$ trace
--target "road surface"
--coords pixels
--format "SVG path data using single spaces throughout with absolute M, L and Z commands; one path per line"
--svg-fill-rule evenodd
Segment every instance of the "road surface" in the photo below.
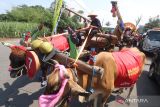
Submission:
M 9 59 L 10 49 L 0 44 L 0 107 L 38 107 L 38 97 L 43 93 L 44 89 L 40 87 L 40 83 L 37 78 L 30 80 L 29 79 L 27 76 L 23 76 L 16 79 L 10 78 L 8 70 L 9 63 Z M 125 100 L 125 102 L 127 101 L 131 102 L 130 103 L 129 107 L 137 107 L 146 106 L 151 107 L 149 104 L 153 103 L 152 107 L 157 106 L 158 107 L 158 103 L 160 102 L 160 85 L 158 88 L 157 84 L 152 81 L 148 79 L 147 74 L 148 74 L 149 66 L 151 62 L 151 59 L 149 58 L 148 57 L 145 65 L 144 70 L 135 87 L 131 95 L 131 99 Z M 126 97 L 126 95 L 128 92 L 128 90 L 126 90 L 122 95 L 118 96 L 117 96 L 113 94 L 111 96 L 109 99 L 108 104 L 109 107 L 128 107 L 128 105 L 122 101 L 123 102 L 117 102 L 118 99 L 122 99 Z M 14 41 L 8 41 L 11 43 L 17 44 L 17 40 L 12 40 Z M 76 104 L 74 107 L 78 107 Z

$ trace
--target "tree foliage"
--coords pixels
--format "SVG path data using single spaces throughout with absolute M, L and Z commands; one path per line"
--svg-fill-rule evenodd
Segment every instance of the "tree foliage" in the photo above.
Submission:
M 160 27 L 160 18 L 158 17 L 153 17 L 155 18 L 150 18 L 148 23 L 145 24 L 144 29 L 146 31 L 149 29 L 156 28 Z
M 38 6 L 31 6 L 23 5 L 16 7 L 12 8 L 12 10 L 6 14 L 8 17 L 8 19 L 5 19 L 11 21 L 26 22 L 33 22 L 38 23 L 44 20 L 44 19 L 48 19 L 49 16 L 50 18 L 50 12 L 48 10 L 41 6 L 37 5 Z
M 51 5 L 52 8 L 47 8 L 47 9 L 39 5 L 33 6 L 22 5 L 12 8 L 12 10 L 7 12 L 6 14 L 0 14 L 0 21 L 3 22 L 5 21 L 10 22 L 8 21 L 13 22 L 11 21 L 17 22 L 21 22 L 34 23 L 38 23 L 45 22 L 46 24 L 50 29 L 50 31 L 52 31 L 53 25 L 52 26 L 53 18 L 53 7 L 54 1 Z M 58 31 L 61 32 L 68 26 L 69 26 L 75 29 L 80 27 L 81 25 L 80 21 L 79 23 L 79 18 L 76 16 L 68 17 L 68 14 L 67 16 L 66 11 L 63 11 L 58 27 Z M 82 13 L 83 13 L 83 11 L 79 11 Z

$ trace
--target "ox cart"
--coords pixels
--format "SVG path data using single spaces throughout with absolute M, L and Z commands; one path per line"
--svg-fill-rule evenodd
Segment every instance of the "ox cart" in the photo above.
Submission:
M 74 34 L 77 36 L 78 33 L 86 31 L 87 30 L 91 28 L 83 28 L 71 33 L 71 31 L 68 33 L 64 33 L 51 36 L 46 37 L 44 38 L 40 38 L 42 39 L 49 42 L 53 45 L 54 49 L 58 49 L 57 50 L 55 55 L 51 54 L 53 55 L 48 54 L 49 58 L 49 60 L 53 58 L 53 59 L 58 61 L 61 64 L 66 66 L 67 67 L 71 67 L 72 65 L 75 61 L 74 56 L 70 56 L 70 57 L 63 53 L 65 53 L 71 51 L 71 41 L 75 47 L 77 43 L 75 41 Z M 24 47 L 25 49 L 26 58 L 25 59 L 25 63 L 28 71 L 27 74 L 32 80 L 39 70 L 41 65 L 39 60 L 40 60 L 36 53 L 31 49 L 28 47 Z M 100 33 L 97 33 L 98 36 L 94 36 L 88 39 L 87 43 L 85 46 L 86 51 L 87 49 L 87 54 L 90 55 L 90 53 L 88 49 L 91 47 L 98 48 L 96 49 L 97 53 L 103 50 L 97 50 L 99 49 L 108 48 L 108 46 L 107 46 L 110 40 L 108 40 L 113 38 L 109 35 L 104 34 Z M 80 70 L 82 74 L 87 75 L 93 75 L 93 68 L 95 72 L 97 70 L 101 70 L 97 67 L 93 67 L 86 62 L 79 60 L 75 63 L 78 65 L 76 68 L 79 72 Z M 82 36 L 82 44 L 85 40 L 87 35 L 84 34 L 80 36 Z M 5 45 L 9 47 L 15 46 L 12 44 L 2 43 Z M 18 51 L 16 52 L 24 51 L 24 50 L 20 48 L 18 48 L 22 46 L 17 46 Z M 89 91 L 91 83 L 90 82 L 92 81 L 88 81 L 89 86 L 88 84 L 87 90 Z M 83 56 L 86 56 L 85 52 L 81 54 L 80 59 L 83 59 Z M 100 77 L 101 73 L 100 73 L 96 75 L 98 76 L 99 75 Z M 43 63 L 48 63 L 48 61 L 47 61 Z M 71 36 L 71 40 L 70 42 L 70 39 Z M 96 106 L 99 105 L 98 103 Z M 72 54 L 71 52 L 70 55 Z M 48 67 L 47 69 L 49 69 Z M 96 101 L 98 101 L 97 99 Z M 98 45 L 99 44 L 101 45 Z
M 73 68 L 73 73 L 71 69 L 70 71 L 73 78 L 68 80 L 71 87 L 72 92 L 79 92 L 80 95 L 83 95 L 88 97 L 89 94 L 87 92 L 93 93 L 92 86 L 93 81 L 96 81 L 92 78 L 97 78 L 100 83 L 100 84 L 96 84 L 101 86 L 99 87 L 104 87 L 100 85 L 105 81 L 102 80 L 107 79 L 107 84 L 112 83 L 111 80 L 114 82 L 114 75 L 112 75 L 118 66 L 116 66 L 115 61 L 116 60 L 116 62 L 119 60 L 128 66 L 124 66 L 124 68 L 127 68 L 128 74 L 131 80 L 134 78 L 135 80 L 134 80 L 127 86 L 133 85 L 141 73 L 142 67 L 144 63 L 145 59 L 145 55 L 141 52 L 134 48 L 122 50 L 121 52 L 111 54 L 111 53 L 107 52 L 98 54 L 96 63 L 94 63 L 99 65 L 90 65 L 87 63 L 83 61 L 77 60 L 74 59 L 69 57 L 63 53 L 59 51 L 54 48 L 52 52 L 48 54 L 46 58 L 48 58 L 48 56 L 52 56 L 46 62 L 42 63 L 40 63 L 38 55 L 33 51 L 32 50 L 28 50 L 24 47 L 20 46 L 16 46 L 8 44 L 7 45 L 12 49 L 10 57 L 11 63 L 12 68 L 13 68 L 10 75 L 12 75 L 16 74 L 16 76 L 20 76 L 19 73 L 20 72 L 26 74 L 31 78 L 33 78 L 36 74 L 37 73 L 40 66 L 45 65 L 44 63 L 46 63 L 51 60 L 52 60 L 50 65 L 50 67 L 54 67 L 54 65 L 58 66 L 60 65 L 56 65 L 59 63 L 61 64 L 60 67 L 64 68 L 61 65 L 64 65 L 65 67 L 70 69 Z M 53 78 L 59 78 L 59 77 L 56 72 L 57 71 L 53 71 L 49 77 L 48 85 L 49 83 L 54 84 Z M 58 91 L 54 91 L 54 85 L 53 86 L 53 90 L 49 90 L 52 86 L 47 86 L 46 91 L 50 94 L 57 92 Z M 65 78 L 71 77 L 69 75 L 65 73 L 67 71 L 63 69 L 64 73 L 63 76 L 60 76 L 62 81 L 67 79 L 62 79 L 62 77 Z M 105 95 L 110 89 L 109 94 L 113 89 L 110 87 L 115 84 L 109 84 L 107 88 L 109 89 L 105 91 Z M 71 79 L 76 78 L 78 79 L 80 76 L 83 82 L 79 83 L 75 80 L 77 79 L 73 80 Z M 98 101 L 96 105 L 102 105 L 102 100 L 96 100 L 94 101 Z M 21 63 L 13 63 L 16 58 L 18 58 L 20 62 Z M 120 79 L 124 82 L 126 82 L 126 80 L 124 79 Z M 59 62 L 57 64 L 53 60 L 55 60 Z M 110 72 L 108 76 L 106 75 L 107 73 L 105 72 Z M 59 70 L 62 69 L 61 68 L 57 69 L 54 70 Z M 118 57 L 118 59 L 112 59 Z M 133 86 L 131 86 L 131 89 L 133 89 Z M 87 83 L 89 85 L 86 85 L 86 81 Z M 21 64 L 22 65 L 17 65 L 17 64 Z M 57 76 L 54 77 L 54 75 L 57 75 Z M 60 86 L 62 85 L 58 85 L 58 87 Z M 112 56 L 117 55 L 114 57 Z M 59 79 L 55 79 L 58 80 L 59 82 Z M 16 65 L 16 67 L 13 66 Z M 126 59 L 127 56 L 127 61 Z M 24 72 L 26 69 L 25 73 Z M 67 95 L 69 94 L 64 94 Z
M 88 27 L 84 28 L 73 31 L 72 29 L 68 28 L 68 32 L 51 36 L 48 37 L 40 38 L 40 40 L 49 42 L 52 46 L 51 45 L 52 49 L 47 53 L 43 53 L 42 60 L 39 56 L 34 49 L 28 49 L 28 47 L 27 47 L 15 46 L 11 44 L 3 43 L 5 45 L 11 48 L 13 57 L 15 54 L 18 59 L 23 58 L 24 63 L 21 65 L 17 67 L 17 65 L 11 69 L 15 72 L 10 72 L 14 78 L 16 73 L 16 77 L 19 76 L 20 71 L 27 75 L 31 78 L 33 78 L 39 70 L 41 66 L 45 66 L 47 64 L 50 64 L 46 66 L 48 68 L 44 67 L 44 70 L 49 69 L 53 71 L 53 69 L 57 67 L 55 67 L 55 59 L 59 64 L 63 65 L 67 68 L 72 68 L 74 69 L 72 74 L 73 74 L 76 79 L 80 78 L 76 75 L 80 75 L 81 79 L 87 83 L 79 83 L 76 81 L 72 81 L 74 84 L 77 90 L 75 90 L 73 86 L 72 87 L 74 91 L 78 91 L 81 92 L 80 95 L 83 95 L 88 97 L 88 93 L 93 93 L 92 86 L 93 78 L 95 77 L 101 81 L 104 79 L 105 70 L 104 69 L 108 68 L 113 68 L 115 72 L 116 66 L 116 65 L 114 61 L 113 60 L 113 56 L 108 57 L 112 53 L 107 53 L 107 58 L 109 58 L 109 64 L 107 65 L 100 64 L 99 66 L 95 66 L 94 64 L 95 60 L 94 59 L 95 55 L 105 50 L 109 51 L 112 47 L 113 46 L 118 44 L 120 40 L 120 38 L 116 32 L 120 29 L 120 26 L 117 26 L 114 33 L 116 35 L 105 34 L 101 32 L 92 32 L 92 29 L 96 29 L 93 25 Z M 140 74 L 141 67 L 143 62 L 139 60 L 144 60 L 144 57 L 142 53 L 135 49 L 132 49 L 136 52 L 141 55 L 135 55 L 135 54 L 129 52 L 129 54 L 133 55 L 135 57 L 130 59 L 135 63 L 133 59 L 134 59 L 138 56 L 138 64 L 140 65 L 136 65 L 134 66 L 130 65 L 132 69 L 127 70 L 130 71 L 129 75 L 131 75 L 136 74 L 132 71 L 136 71 L 136 73 Z M 107 88 L 108 93 L 105 93 L 107 97 L 108 97 L 114 87 L 114 84 L 110 84 Z M 97 107 L 97 106 L 101 106 L 102 100 L 100 96 L 99 100 L 95 100 L 94 106 Z M 63 74 L 63 76 L 57 76 L 54 78 L 59 77 L 62 79 L 66 76 L 67 80 L 68 80 L 68 76 Z M 82 47 L 80 50 L 81 55 L 79 57 L 77 47 Z M 114 83 L 114 78 L 113 75 L 111 75 L 113 78 L 111 78 L 112 83 Z M 122 22 L 122 19 L 119 13 L 119 18 Z M 26 46 L 32 45 L 32 43 L 28 43 Z M 119 32 L 121 37 L 123 32 Z M 85 57 L 89 55 L 89 60 Z M 115 8 L 115 4 L 112 2 L 113 3 L 113 7 Z M 82 49 L 86 50 L 81 53 Z M 10 58 L 10 60 L 14 60 L 14 58 Z M 27 71 L 23 72 L 24 68 Z M 46 47 L 46 50 L 48 50 L 48 47 Z M 108 82 L 108 78 L 105 80 Z M 63 53 L 68 53 L 70 54 L 65 54 Z M 137 80 L 137 75 L 135 77 Z M 111 67 L 111 65 L 115 66 Z M 133 83 L 135 83 L 134 80 Z M 77 60 L 80 59 L 82 60 Z

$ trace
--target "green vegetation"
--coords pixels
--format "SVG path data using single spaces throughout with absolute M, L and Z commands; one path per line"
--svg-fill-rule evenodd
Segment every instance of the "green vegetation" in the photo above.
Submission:
M 50 8 L 45 8 L 41 6 L 37 5 L 35 6 L 31 6 L 23 5 L 12 8 L 12 10 L 7 12 L 6 14 L 0 14 L 0 37 L 19 37 L 25 32 L 30 31 L 32 32 L 42 21 L 47 28 L 43 29 L 41 32 L 37 32 L 37 35 L 41 36 L 45 33 L 47 35 L 51 35 L 51 31 L 52 31 L 55 24 L 53 16 L 54 12 L 53 10 L 54 8 L 54 3 L 53 1 Z M 75 29 L 79 28 L 82 24 L 79 22 L 79 18 L 76 16 L 69 16 L 67 11 L 63 11 L 62 15 L 59 22 L 57 29 L 57 33 L 61 33 L 62 32 L 69 26 Z
M 157 17 L 151 18 L 150 18 L 148 23 L 146 23 L 144 27 L 144 31 L 147 31 L 149 29 L 156 28 L 160 28 L 160 19 L 158 15 Z
M 23 34 L 24 33 L 28 31 L 32 32 L 32 30 L 34 30 L 38 25 L 37 23 L 33 23 L 19 22 L 0 22 L 0 37 L 21 37 Z M 45 32 L 45 34 L 49 34 L 50 33 L 49 30 L 50 29 L 44 28 L 42 31 L 37 33 L 37 35 L 43 35 Z
M 57 20 L 53 20 L 59 18 L 53 14 L 57 14 L 54 12 L 56 0 L 53 0 L 53 1 L 51 4 L 50 8 L 45 8 L 39 5 L 34 6 L 30 6 L 24 5 L 18 6 L 13 8 L 5 14 L 0 14 L 0 37 L 20 37 L 24 32 L 31 31 L 31 32 L 35 30 L 39 24 L 43 22 L 46 27 L 40 32 L 36 32 L 38 33 L 36 35 L 40 36 L 44 35 L 44 32 L 47 35 L 51 35 L 51 33 L 56 24 Z M 74 29 L 76 29 L 82 27 L 82 23 L 80 23 L 80 17 L 79 17 L 75 15 L 71 16 L 69 12 L 65 10 L 62 13 L 57 29 L 57 33 L 61 33 L 69 26 Z M 149 19 L 148 23 L 146 23 L 142 30 L 143 32 L 153 28 L 156 27 L 160 27 L 160 20 L 158 15 L 157 17 L 151 18 Z M 57 8 L 56 6 L 57 12 L 58 13 L 62 3 L 61 1 Z M 112 29 L 106 28 L 104 28 L 104 31 L 108 32 L 112 31 Z M 83 11 L 79 10 L 78 14 L 79 13 L 83 15 Z M 108 22 L 105 24 L 108 26 L 111 24 Z M 139 22 L 141 18 L 140 18 L 136 21 L 137 23 Z M 65 6 L 65 1 L 64 4 Z M 64 0 L 60 0 L 62 1 Z
M 13 10 L 7 12 L 6 14 L 1 14 L 0 17 L 0 21 L 12 21 L 23 22 L 27 22 L 38 23 L 45 20 L 50 20 L 48 19 L 51 15 L 51 12 L 50 14 L 49 9 L 45 9 L 44 7 L 37 5 L 38 6 L 34 6 L 20 5 L 22 6 L 18 6 L 11 9 Z

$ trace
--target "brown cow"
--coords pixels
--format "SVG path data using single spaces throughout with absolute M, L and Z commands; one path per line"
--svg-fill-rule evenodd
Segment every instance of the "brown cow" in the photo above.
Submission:
M 117 74 L 118 70 L 117 72 L 117 66 L 115 60 L 115 58 L 114 58 L 112 53 L 106 52 L 100 52 L 102 53 L 98 54 L 96 58 L 97 58 L 96 61 L 95 65 L 101 67 L 105 68 L 104 69 L 104 73 L 102 78 L 100 79 L 97 80 L 99 81 L 94 81 L 94 87 L 101 90 L 103 92 L 104 98 L 104 100 L 105 102 L 113 90 L 116 86 L 115 87 L 115 82 L 118 76 Z M 140 77 L 145 61 L 145 57 L 144 53 L 140 52 L 137 48 L 131 48 L 130 50 L 140 56 L 140 61 L 141 65 L 139 65 L 139 69 L 137 69 L 133 72 L 138 72 L 139 70 L 139 74 L 138 74 Z M 127 61 L 128 60 L 130 59 L 126 57 Z M 130 97 L 129 96 L 131 92 L 130 92 L 128 96 L 126 97 Z M 131 91 L 133 89 L 132 87 Z M 121 49 L 124 50 L 126 49 Z M 116 87 L 119 88 L 121 87 Z M 138 79 L 137 77 L 136 79 Z M 133 88 L 133 85 L 132 86 Z
M 134 85 L 140 75 L 141 75 L 142 71 L 145 61 L 145 57 L 144 53 L 140 52 L 137 48 L 125 48 L 121 50 L 121 52 L 114 53 L 106 52 L 101 52 L 96 56 L 96 60 L 95 65 L 96 66 L 102 67 L 104 70 L 102 75 L 98 77 L 94 77 L 93 81 L 92 82 L 92 87 L 94 88 L 95 92 L 98 91 L 102 92 L 103 94 L 102 99 L 103 97 L 102 104 L 106 104 L 105 103 L 113 90 L 113 89 L 118 88 L 131 87 L 130 91 L 127 97 L 129 97 L 133 88 Z M 127 72 L 127 78 L 126 75 L 122 76 L 118 69 L 122 66 L 117 65 L 119 64 L 124 65 L 121 63 L 127 63 L 128 65 L 127 67 L 123 67 L 121 68 L 125 68 L 125 72 Z M 52 87 L 56 87 L 54 86 L 56 82 L 49 78 L 48 81 L 47 89 L 50 90 L 51 88 Z M 80 83 L 84 82 L 83 87 L 86 87 L 86 82 L 88 78 L 83 78 L 83 81 L 80 79 Z M 69 76 L 71 79 L 73 75 L 69 75 Z M 117 56 L 116 58 L 116 54 L 119 54 L 118 58 Z M 82 75 L 79 75 L 79 77 L 82 78 Z M 125 81 L 119 81 L 120 79 Z M 70 71 L 68 70 L 68 72 L 72 72 Z M 126 58 L 127 60 L 123 59 Z M 119 62 L 117 61 L 120 60 Z M 49 77 L 51 77 L 50 75 Z M 125 55 L 122 55 L 123 54 Z M 121 59 L 118 59 L 119 58 Z M 75 85 L 75 82 L 74 83 Z M 130 82 L 132 83 L 129 83 Z M 82 84 L 81 85 L 82 87 Z
M 58 67 L 55 67 L 54 71 L 48 76 L 47 86 L 45 90 L 44 95 L 40 96 L 39 101 L 40 106 L 45 105 L 45 106 L 49 106 L 50 107 L 50 105 L 52 106 L 54 105 L 51 105 L 51 102 L 54 102 L 52 101 L 56 99 L 54 99 L 50 100 L 50 97 L 48 101 L 48 96 L 52 95 L 56 95 L 58 92 L 58 97 L 60 97 L 58 101 L 54 106 L 68 106 L 65 104 L 67 104 L 66 101 L 68 101 L 68 98 L 71 97 L 73 98 L 74 97 L 81 94 L 89 96 L 88 95 L 90 94 L 88 93 L 80 86 L 76 83 L 77 79 L 75 76 L 75 75 L 74 71 L 70 68 L 63 69 L 63 70 L 64 71 L 60 71 L 62 70 L 62 68 Z M 65 79 L 69 79 L 68 80 L 65 86 L 64 85 L 64 90 L 61 96 L 60 94 L 59 94 L 62 87 L 64 80 L 60 75 L 63 75 L 59 72 L 64 72 L 63 73 Z M 59 63 L 55 61 L 54 61 L 56 66 L 58 66 L 56 65 L 61 66 L 65 67 L 62 65 L 57 64 Z M 45 99 L 45 102 L 42 102 L 44 101 Z M 46 103 L 47 100 L 48 103 Z M 44 96 L 46 97 L 43 97 Z

